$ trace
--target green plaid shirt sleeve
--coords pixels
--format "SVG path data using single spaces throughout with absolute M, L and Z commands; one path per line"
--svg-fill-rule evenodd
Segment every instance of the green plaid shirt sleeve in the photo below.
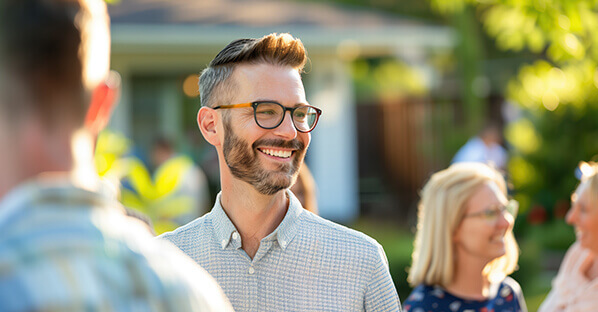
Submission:
M 23 186 L 4 197 L 0 203 L 0 311 L 232 311 L 230 304 L 213 278 L 171 244 L 154 240 L 141 223 L 123 215 L 114 202 L 98 194 L 67 185 L 57 186 L 44 186 L 34 183 Z

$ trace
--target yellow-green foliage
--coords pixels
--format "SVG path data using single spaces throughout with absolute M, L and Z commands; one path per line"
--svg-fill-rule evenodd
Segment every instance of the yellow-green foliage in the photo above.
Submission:
M 124 206 L 135 209 L 147 215 L 152 221 L 157 234 L 172 230 L 181 225 L 174 221 L 177 217 L 192 212 L 194 199 L 176 192 L 184 172 L 193 165 L 192 160 L 187 157 L 180 157 L 174 158 L 158 169 L 153 179 L 145 164 L 135 156 L 126 156 L 131 147 L 131 142 L 125 136 L 109 131 L 104 131 L 99 136 L 96 149 L 95 161 L 99 175 L 109 181 L 121 182 L 126 180 L 130 188 L 120 187 L 120 200 Z

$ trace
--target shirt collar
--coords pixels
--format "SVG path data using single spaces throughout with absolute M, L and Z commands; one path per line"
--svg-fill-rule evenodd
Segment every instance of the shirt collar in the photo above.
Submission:
M 78 186 L 67 176 L 40 176 L 23 183 L 13 189 L 2 198 L 0 198 L 0 220 L 5 221 L 11 215 L 15 214 L 24 207 L 37 207 L 44 204 L 56 204 L 62 207 L 77 206 L 91 206 L 116 208 L 124 210 L 115 199 L 116 195 L 112 194 L 112 188 L 99 181 L 93 190 L 82 188 Z
M 264 240 L 268 241 L 269 240 L 273 241 L 276 240 L 281 248 L 285 250 L 297 233 L 299 216 L 303 212 L 303 208 L 300 202 L 292 192 L 288 190 L 286 190 L 287 197 L 289 198 L 289 206 L 286 214 L 283 220 L 280 224 L 271 234 L 267 236 Z
M 283 250 L 286 249 L 297 233 L 298 227 L 298 223 L 300 215 L 304 210 L 300 202 L 291 191 L 286 190 L 287 197 L 289 198 L 289 206 L 285 215 L 282 221 L 279 225 L 272 233 L 265 237 L 262 241 L 276 241 Z M 221 191 L 217 196 L 214 206 L 211 212 L 211 217 L 213 221 L 214 230 L 216 238 L 223 250 L 230 244 L 232 247 L 241 248 L 240 239 L 231 243 L 232 234 L 238 231 L 221 206 Z
M 237 231 L 236 228 L 223 209 L 221 205 L 221 196 L 222 192 L 218 192 L 215 203 L 210 214 L 213 221 L 214 230 L 216 238 L 220 245 L 222 249 L 226 248 L 230 242 L 232 235 L 232 233 Z

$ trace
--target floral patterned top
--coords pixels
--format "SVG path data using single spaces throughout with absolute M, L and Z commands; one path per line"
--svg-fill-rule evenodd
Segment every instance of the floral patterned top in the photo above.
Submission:
M 527 310 L 519 284 L 511 278 L 508 277 L 500 283 L 494 297 L 482 301 L 465 299 L 456 296 L 448 292 L 443 288 L 439 286 L 420 285 L 415 288 L 403 304 L 404 312 L 427 312 L 431 311 L 448 312 L 526 312 Z

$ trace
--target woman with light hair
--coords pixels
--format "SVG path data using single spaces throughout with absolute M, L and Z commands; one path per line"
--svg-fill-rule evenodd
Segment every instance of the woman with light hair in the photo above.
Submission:
M 569 248 L 561 265 L 558 273 L 552 284 L 552 289 L 538 311 L 542 312 L 563 311 L 573 311 L 577 312 L 596 311 L 598 306 L 598 170 L 598 164 L 582 162 L 579 168 L 582 174 L 581 182 L 572 196 L 572 207 L 567 214 L 566 221 L 575 227 L 577 241 Z
M 297 179 L 290 189 L 293 193 L 300 201 L 304 209 L 318 215 L 317 198 L 317 191 L 316 187 L 315 180 L 309 169 L 305 163 L 300 167 Z
M 482 163 L 458 163 L 433 175 L 424 187 L 418 209 L 418 223 L 408 280 L 414 289 L 403 305 L 406 312 L 441 311 L 495 311 L 528 311 L 519 284 L 508 276 L 517 267 L 518 247 L 513 235 L 512 230 L 518 207 L 516 201 L 507 201 L 505 180 L 499 172 Z

